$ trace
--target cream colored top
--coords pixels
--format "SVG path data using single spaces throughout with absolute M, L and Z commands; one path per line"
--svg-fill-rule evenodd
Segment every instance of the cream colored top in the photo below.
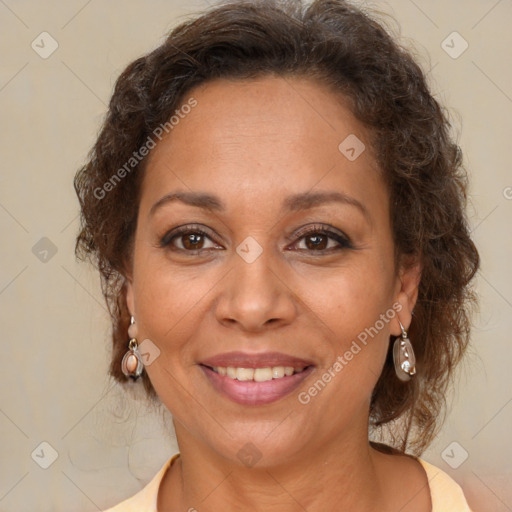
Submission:
M 421 459 L 418 459 L 424 468 L 428 478 L 431 494 L 432 508 L 432 512 L 471 512 L 460 486 L 449 476 L 445 472 Z M 160 484 L 167 470 L 180 454 L 176 454 L 172 458 L 168 460 L 151 481 L 140 491 L 132 497 L 124 501 L 116 506 L 103 512 L 157 512 L 157 498 Z

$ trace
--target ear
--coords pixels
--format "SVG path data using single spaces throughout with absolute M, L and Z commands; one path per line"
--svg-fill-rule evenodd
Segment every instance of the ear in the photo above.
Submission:
M 126 302 L 130 315 L 133 316 L 135 315 L 135 303 L 133 285 L 131 279 L 127 278 L 125 282 L 125 292 Z
M 390 331 L 392 335 L 397 336 L 401 334 L 401 330 L 398 319 L 407 331 L 412 321 L 412 313 L 417 301 L 422 268 L 421 264 L 418 258 L 414 257 L 414 259 L 405 260 L 401 266 L 397 278 L 397 290 L 395 296 L 394 304 L 400 304 L 396 309 L 397 315 L 392 320 L 390 324 Z

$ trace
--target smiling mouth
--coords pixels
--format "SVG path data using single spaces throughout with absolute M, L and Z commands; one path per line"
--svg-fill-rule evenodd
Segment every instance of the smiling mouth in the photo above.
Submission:
M 199 365 L 208 381 L 217 392 L 238 404 L 254 406 L 269 404 L 285 397 L 297 389 L 314 370 L 314 365 L 306 365 L 302 362 L 296 361 L 297 366 L 262 366 L 270 363 L 262 362 L 253 364 L 259 367 L 248 367 L 247 360 L 239 362 L 245 366 L 226 366 L 208 365 L 203 363 Z
M 279 366 L 258 368 L 226 367 L 216 366 L 214 367 L 203 365 L 220 375 L 233 380 L 244 381 L 262 382 L 281 379 L 300 373 L 310 367 L 307 366 L 296 367 L 286 366 Z

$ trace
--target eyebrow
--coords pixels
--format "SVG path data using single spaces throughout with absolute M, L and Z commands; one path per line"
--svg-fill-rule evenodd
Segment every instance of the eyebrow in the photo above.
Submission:
M 335 192 L 327 191 L 325 192 L 308 192 L 295 194 L 287 197 L 283 203 L 282 209 L 295 212 L 309 209 L 326 204 L 336 202 L 352 206 L 356 208 L 370 221 L 370 216 L 368 211 L 364 205 L 356 199 L 341 192 Z M 207 193 L 193 192 L 172 192 L 159 199 L 151 208 L 149 214 L 151 216 L 161 207 L 172 202 L 179 201 L 191 206 L 209 210 L 223 212 L 226 208 L 224 203 L 216 196 Z
M 301 211 L 325 204 L 335 202 L 349 205 L 355 207 L 370 221 L 370 216 L 368 211 L 362 203 L 356 199 L 344 193 L 338 192 L 308 192 L 293 195 L 286 198 L 283 204 L 283 208 L 292 211 Z
M 190 192 L 173 192 L 168 194 L 167 194 L 158 200 L 150 209 L 149 216 L 153 215 L 158 209 L 167 204 L 177 201 L 183 202 L 188 205 L 209 210 L 218 211 L 224 211 L 225 208 L 221 200 L 215 196 L 206 193 Z

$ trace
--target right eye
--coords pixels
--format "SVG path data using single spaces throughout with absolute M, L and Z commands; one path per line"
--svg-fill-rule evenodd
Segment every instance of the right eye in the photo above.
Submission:
M 223 248 L 213 241 L 209 233 L 203 229 L 197 226 L 180 226 L 180 227 L 170 231 L 160 240 L 160 247 L 166 247 L 174 251 L 181 251 L 195 254 L 206 250 Z M 209 246 L 205 246 L 209 241 L 210 245 Z

